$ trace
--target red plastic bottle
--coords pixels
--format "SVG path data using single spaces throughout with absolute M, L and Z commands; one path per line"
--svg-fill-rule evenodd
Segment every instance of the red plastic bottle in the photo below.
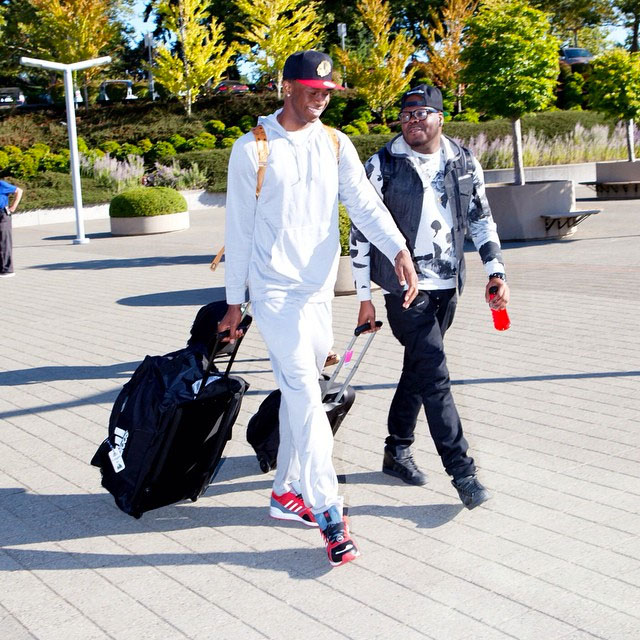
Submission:
M 509 317 L 506 308 L 501 310 L 497 310 L 491 309 L 493 321 L 494 326 L 496 330 L 503 331 L 509 329 L 511 325 Z M 492 286 L 489 290 L 489 295 L 491 301 L 494 298 L 498 290 L 497 286 Z

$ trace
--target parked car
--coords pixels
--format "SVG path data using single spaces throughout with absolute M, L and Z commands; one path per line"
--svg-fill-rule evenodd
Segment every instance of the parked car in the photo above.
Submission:
M 18 107 L 24 105 L 26 101 L 25 95 L 23 94 L 22 90 L 16 87 L 4 87 L 0 89 L 0 108 L 7 108 Z
M 244 93 L 250 91 L 249 86 L 239 81 L 234 81 L 226 80 L 221 82 L 215 87 L 214 92 L 227 94 L 234 93 Z
M 270 80 L 267 82 L 259 82 L 255 84 L 250 84 L 249 89 L 254 92 L 271 91 L 276 91 L 277 86 L 275 81 Z
M 560 61 L 572 66 L 578 64 L 588 64 L 595 58 L 586 48 L 568 47 L 564 47 L 560 49 Z

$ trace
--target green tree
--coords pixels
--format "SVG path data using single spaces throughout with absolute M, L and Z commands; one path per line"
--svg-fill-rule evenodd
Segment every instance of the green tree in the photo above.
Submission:
M 595 27 L 610 23 L 613 19 L 611 0 L 532 0 L 531 5 L 550 14 L 554 32 L 562 41 L 572 41 L 575 47 L 579 46 L 579 33 L 587 27 Z
M 65 63 L 71 63 L 96 58 L 111 51 L 117 44 L 121 27 L 116 16 L 123 3 L 113 0 L 29 0 L 29 4 L 35 11 L 29 22 L 21 24 L 20 28 L 27 37 L 31 54 L 37 57 Z M 101 67 L 91 67 L 79 73 L 85 96 L 85 106 L 89 105 L 87 87 L 90 80 L 101 72 Z
M 640 0 L 615 0 L 614 5 L 623 18 L 624 27 L 630 30 L 629 43 L 629 51 L 634 52 L 639 51 L 640 14 Z
M 316 47 L 321 40 L 323 26 L 318 17 L 319 5 L 315 2 L 307 2 L 303 0 L 237 0 L 237 6 L 246 17 L 242 20 L 239 36 L 248 43 L 242 50 L 249 60 L 255 62 L 262 71 L 276 80 L 278 97 L 281 97 L 284 63 L 292 53 Z
M 480 110 L 493 116 L 510 118 L 512 122 L 515 184 L 524 184 L 524 176 L 522 154 L 521 117 L 526 113 L 543 109 L 552 103 L 559 70 L 557 39 L 551 33 L 547 14 L 532 8 L 522 0 L 501 1 L 492 0 L 484 5 L 476 16 L 470 20 L 466 46 L 461 54 L 464 66 L 462 77 L 468 84 L 467 92 L 474 106 Z
M 415 51 L 414 40 L 405 32 L 391 33 L 393 22 L 388 3 L 383 0 L 359 0 L 357 6 L 364 22 L 371 33 L 371 40 L 359 50 L 351 52 L 334 47 L 334 55 L 346 69 L 349 83 L 356 88 L 357 93 L 366 101 L 369 107 L 381 117 L 382 121 L 386 123 L 385 110 L 394 104 L 398 98 L 408 87 L 415 71 L 411 69 L 404 73 L 409 58 Z
M 32 44 L 24 30 L 23 25 L 33 21 L 36 11 L 27 0 L 0 0 L 0 12 L 4 23 L 0 38 L 0 74 L 5 77 L 15 76 L 19 71 L 25 69 L 18 64 L 20 56 L 32 54 Z
M 479 0 L 446 0 L 440 11 L 430 9 L 430 20 L 431 26 L 422 26 L 422 35 L 426 43 L 426 52 L 429 60 L 427 67 L 432 82 L 443 89 L 449 89 L 456 92 L 458 100 L 458 111 L 461 111 L 461 99 L 464 88 L 459 83 L 459 77 L 462 67 L 460 58 L 463 42 L 463 35 L 467 22 L 474 14 L 478 6 Z
M 577 72 L 572 72 L 567 77 L 564 84 L 564 98 L 565 108 L 570 109 L 581 109 L 584 101 L 583 97 L 585 82 L 583 75 Z
M 621 121 L 625 120 L 626 128 L 628 153 L 629 161 L 635 161 L 634 136 L 634 122 L 640 115 L 640 53 L 631 53 L 622 49 L 616 49 L 602 55 L 593 62 L 589 85 L 589 97 L 592 108 Z
M 182 99 L 186 112 L 190 116 L 193 103 L 206 83 L 217 84 L 228 67 L 235 48 L 225 44 L 221 25 L 208 15 L 206 0 L 179 0 L 173 3 L 162 0 L 157 6 L 157 12 L 163 16 L 166 28 L 175 37 L 176 43 L 175 51 L 171 51 L 164 45 L 157 47 L 154 71 L 154 78 L 171 93 L 178 96 Z

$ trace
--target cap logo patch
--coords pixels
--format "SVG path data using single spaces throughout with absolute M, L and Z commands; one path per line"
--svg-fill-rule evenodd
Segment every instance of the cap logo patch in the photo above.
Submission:
M 317 67 L 316 72 L 318 76 L 325 76 L 331 73 L 332 67 L 330 61 L 324 60 L 319 63 Z

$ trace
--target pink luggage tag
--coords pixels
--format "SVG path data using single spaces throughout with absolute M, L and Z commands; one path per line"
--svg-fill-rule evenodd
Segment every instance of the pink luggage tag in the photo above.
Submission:
M 348 365 L 351 361 L 353 355 L 353 351 L 351 350 L 349 350 L 344 353 L 344 365 Z

